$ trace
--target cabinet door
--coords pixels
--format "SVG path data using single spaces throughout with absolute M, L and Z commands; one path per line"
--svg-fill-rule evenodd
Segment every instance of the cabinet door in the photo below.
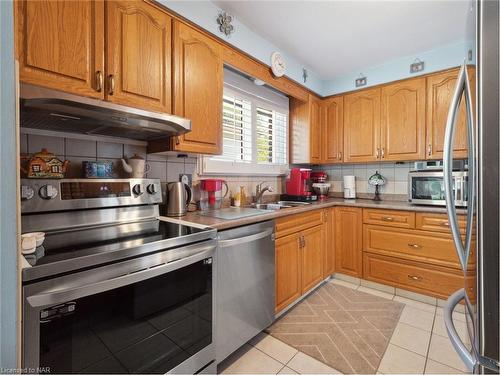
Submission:
M 362 274 L 362 209 L 358 208 L 342 207 L 335 207 L 335 244 L 336 272 L 342 273 L 360 278 Z
M 324 237 L 324 225 L 319 225 L 306 230 L 301 233 L 303 237 L 302 258 L 302 295 L 323 280 L 323 259 Z
M 16 52 L 19 63 L 20 81 L 81 95 L 98 98 L 103 98 L 103 87 L 99 87 L 100 81 L 99 77 L 104 73 L 104 4 L 101 0 L 61 1 L 46 0 L 34 1 L 16 1 L 15 13 L 16 33 Z
M 310 95 L 310 101 L 309 99 L 310 109 L 310 163 L 321 163 L 321 143 L 322 145 L 321 136 L 321 127 L 320 104 L 320 100 Z
M 342 162 L 343 156 L 343 97 L 336 97 L 325 100 L 322 104 L 322 120 L 323 118 L 321 139 L 322 145 L 322 162 L 326 164 L 338 163 Z
M 174 114 L 191 119 L 191 131 L 176 138 L 174 146 L 175 150 L 187 152 L 210 154 L 222 154 L 221 140 L 222 136 L 222 115 L 223 67 L 221 46 L 211 39 L 188 26 L 179 22 L 174 22 Z
M 301 296 L 301 270 L 302 266 L 301 251 L 299 244 L 299 234 L 293 234 L 280 238 L 275 241 L 276 283 L 276 303 L 275 308 L 276 312 L 280 311 Z
M 335 208 L 324 209 L 324 213 L 326 217 L 326 229 L 326 238 L 324 246 L 324 258 L 323 277 L 325 278 L 333 274 L 335 270 Z
M 442 159 L 443 155 L 444 136 L 449 108 L 458 77 L 459 69 L 455 69 L 427 77 L 427 112 L 426 159 Z M 454 144 L 454 158 L 467 157 L 467 131 L 465 113 L 465 104 L 463 99 L 459 109 L 459 113 L 456 126 Z M 475 72 L 471 67 L 468 71 L 471 82 L 471 88 L 474 88 Z
M 156 7 L 143 1 L 106 1 L 107 11 L 107 75 L 106 79 L 107 87 L 107 100 L 117 103 L 154 111 L 171 113 L 171 17 Z
M 381 159 L 395 161 L 420 160 L 425 158 L 425 147 L 424 143 L 425 133 L 425 78 L 420 78 L 416 79 L 410 79 L 382 87 L 381 112 Z
M 369 89 L 344 96 L 344 162 L 368 162 L 378 160 L 380 143 L 380 88 Z

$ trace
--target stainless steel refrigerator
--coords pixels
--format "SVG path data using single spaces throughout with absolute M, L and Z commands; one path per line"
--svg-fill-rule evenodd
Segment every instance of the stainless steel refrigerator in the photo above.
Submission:
M 475 41 L 475 46 L 464 54 L 465 60 L 460 72 L 448 115 L 444 145 L 444 166 L 446 203 L 449 220 L 457 253 L 464 272 L 464 287 L 450 296 L 444 309 L 444 318 L 449 337 L 454 347 L 468 368 L 475 373 L 500 373 L 499 356 L 500 326 L 499 305 L 500 291 L 499 278 L 500 266 L 499 262 L 500 240 L 499 211 L 500 180 L 499 169 L 500 152 L 499 131 L 499 33 L 499 15 L 500 9 L 498 0 L 471 1 L 470 18 L 468 24 L 468 36 Z M 461 233 L 459 229 L 456 210 L 453 203 L 452 175 L 453 141 L 460 103 L 465 104 L 468 130 L 468 151 L 469 179 L 467 183 L 468 204 L 467 213 L 467 224 L 465 232 Z M 453 321 L 453 310 L 460 303 L 465 303 L 468 337 L 459 337 Z M 476 80 L 470 80 L 469 75 L 476 73 Z

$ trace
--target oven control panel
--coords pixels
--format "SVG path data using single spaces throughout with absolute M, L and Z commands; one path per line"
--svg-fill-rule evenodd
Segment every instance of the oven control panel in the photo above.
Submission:
M 161 185 L 159 179 L 32 179 L 21 179 L 21 213 L 30 213 L 95 208 L 129 206 L 143 204 L 158 204 L 162 202 Z

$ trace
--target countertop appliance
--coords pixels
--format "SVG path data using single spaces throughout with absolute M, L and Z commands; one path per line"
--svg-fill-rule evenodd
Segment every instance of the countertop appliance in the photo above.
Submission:
M 300 201 L 312 201 L 317 200 L 317 196 L 312 193 L 311 169 L 305 168 L 292 168 L 289 174 L 286 179 L 286 194 L 281 194 L 281 200 Z
M 172 216 L 177 217 L 182 216 L 186 214 L 189 203 L 191 202 L 192 192 L 191 188 L 186 184 L 182 182 L 170 182 L 166 184 L 167 192 L 167 216 Z
M 408 201 L 414 204 L 446 206 L 445 195 L 444 174 L 442 161 L 435 161 L 433 162 L 415 162 L 415 168 L 410 171 L 408 175 Z M 468 193 L 467 195 L 468 176 L 467 163 L 462 160 L 453 160 L 452 183 L 452 189 L 454 205 L 458 207 L 467 207 Z
M 167 139 L 171 136 L 185 133 L 191 130 L 191 121 L 174 115 L 144 110 L 97 99 L 80 96 L 29 84 L 21 83 L 20 88 L 20 123 L 22 127 L 91 135 L 112 136 L 147 141 L 163 139 Z
M 500 199 L 500 164 L 499 151 L 500 147 L 499 84 L 500 5 L 498 1 L 479 0 L 470 3 L 467 40 L 476 41 L 476 46 L 465 52 L 465 61 L 460 70 L 449 110 L 444 138 L 443 159 L 444 163 L 443 167 L 445 199 L 449 222 L 457 254 L 464 273 L 464 287 L 450 296 L 444 309 L 444 318 L 447 331 L 454 347 L 470 371 L 480 374 L 500 372 L 500 325 L 499 306 L 500 284 L 499 242 L 500 224 L 499 215 Z M 453 171 L 453 142 L 460 102 L 465 102 L 468 139 L 468 166 L 467 193 L 468 197 L 467 218 L 465 232 L 461 233 L 459 228 L 455 205 Z M 460 338 L 454 325 L 452 312 L 457 304 L 465 300 L 467 327 L 465 342 Z M 475 66 L 476 80 L 469 80 L 469 70 Z M 477 247 L 472 249 L 475 235 Z M 475 59 L 471 51 L 476 53 Z
M 274 238 L 274 221 L 268 221 L 224 231 L 218 233 L 217 263 L 219 268 L 217 290 L 216 359 L 219 363 L 257 334 L 272 324 L 274 319 L 275 291 L 275 261 Z
M 343 186 L 344 198 L 347 199 L 355 199 L 356 197 L 356 189 L 355 176 L 351 175 L 347 176 L 343 176 Z
M 30 369 L 50 368 L 52 373 L 195 373 L 214 366 L 215 355 L 214 334 L 214 303 L 216 231 L 209 228 L 188 226 L 171 219 L 160 219 L 158 206 L 161 201 L 160 181 L 151 179 L 33 180 L 22 180 L 22 213 L 21 220 L 23 232 L 44 231 L 46 235 L 43 245 L 32 256 L 26 256 L 22 272 L 23 326 L 22 367 Z

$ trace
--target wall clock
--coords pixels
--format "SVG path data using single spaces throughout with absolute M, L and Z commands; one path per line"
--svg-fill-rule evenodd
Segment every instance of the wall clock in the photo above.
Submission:
M 286 64 L 284 59 L 281 53 L 276 51 L 272 53 L 271 58 L 271 68 L 273 75 L 277 77 L 281 77 L 285 74 L 286 68 Z

